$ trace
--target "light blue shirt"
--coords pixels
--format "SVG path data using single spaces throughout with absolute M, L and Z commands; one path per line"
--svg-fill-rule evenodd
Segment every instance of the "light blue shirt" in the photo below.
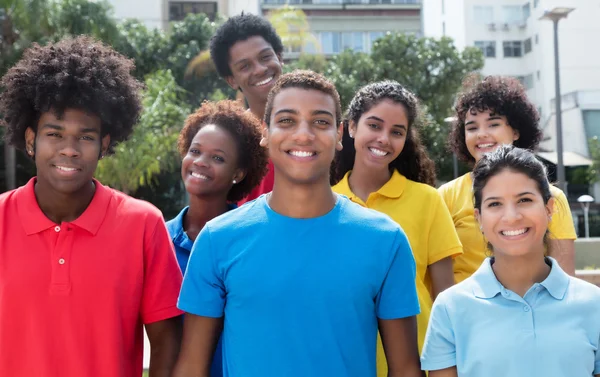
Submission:
M 438 370 L 456 366 L 460 377 L 589 377 L 600 373 L 600 288 L 579 279 L 568 276 L 551 257 L 546 259 L 552 271 L 543 282 L 534 284 L 523 298 L 502 286 L 492 270 L 492 259 L 488 258 L 471 277 L 441 293 L 433 306 L 421 359 L 423 370 Z
M 270 208 L 263 196 L 207 223 L 194 243 L 178 304 L 186 312 L 205 317 L 224 317 L 223 342 L 224 376 L 234 377 L 376 377 L 377 319 L 397 319 L 416 315 L 419 311 L 415 282 L 415 262 L 406 236 L 399 226 L 387 216 L 353 203 L 339 195 L 333 209 L 322 217 L 304 219 L 290 218 L 277 213 Z

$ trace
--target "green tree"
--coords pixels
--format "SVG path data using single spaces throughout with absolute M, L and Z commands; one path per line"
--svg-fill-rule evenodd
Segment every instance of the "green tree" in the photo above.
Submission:
M 452 106 L 456 95 L 466 74 L 482 69 L 484 61 L 479 49 L 468 47 L 461 52 L 455 47 L 451 38 L 444 37 L 440 39 L 428 38 L 419 38 L 411 34 L 389 33 L 375 42 L 371 54 L 357 53 L 347 50 L 331 59 L 326 75 L 335 82 L 345 107 L 359 88 L 371 82 L 389 79 L 398 81 L 417 94 L 424 106 L 428 121 L 421 133 L 430 155 L 436 162 L 439 179 L 448 180 L 452 178 L 452 159 L 446 147 L 446 141 L 450 126 L 443 120 L 452 114 Z
M 183 90 L 177 85 L 171 71 L 158 71 L 149 75 L 145 81 L 146 87 L 142 102 L 143 110 L 139 123 L 135 128 L 130 139 L 118 145 L 115 149 L 115 154 L 101 161 L 96 172 L 97 178 L 102 182 L 126 193 L 132 194 L 142 186 L 151 185 L 159 173 L 166 171 L 174 171 L 179 163 L 179 158 L 176 148 L 176 143 L 179 132 L 189 111 L 188 105 L 185 101 Z
M 587 180 L 590 185 L 600 180 L 600 142 L 599 137 L 595 136 L 588 141 L 588 145 L 591 159 L 592 159 L 593 163 L 589 168 L 586 175 Z

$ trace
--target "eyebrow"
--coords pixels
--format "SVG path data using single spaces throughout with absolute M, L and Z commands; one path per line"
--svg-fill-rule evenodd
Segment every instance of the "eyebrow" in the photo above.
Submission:
M 59 125 L 48 123 L 50 124 L 45 124 L 41 127 L 42 131 L 44 129 L 51 129 L 59 131 L 64 131 L 65 127 Z M 79 132 L 84 133 L 94 133 L 99 134 L 100 132 L 99 130 L 95 128 L 87 127 L 88 128 L 84 128 Z
M 516 197 L 520 197 L 528 195 L 534 195 L 534 193 L 530 192 L 523 192 L 521 193 L 516 195 Z M 484 200 L 484 202 L 491 200 L 497 200 L 502 199 L 499 197 L 489 197 Z
M 224 154 L 224 155 L 228 155 L 227 154 L 224 150 L 220 149 L 216 148 L 218 149 L 214 149 L 214 151 L 220 152 Z M 198 146 L 202 146 L 202 144 L 197 142 L 192 142 L 194 143 L 191 143 L 190 147 L 194 146 L 194 145 Z
M 366 118 L 368 121 L 369 119 L 378 121 L 383 123 L 384 121 L 384 120 L 376 116 L 372 115 Z M 394 124 L 393 127 L 400 128 L 405 130 L 408 128 L 404 125 L 400 124 Z
M 243 58 L 233 63 L 233 65 L 237 65 L 250 59 L 248 58 Z M 270 47 L 266 47 L 257 54 L 257 55 L 261 55 L 262 54 L 266 51 L 270 50 L 272 48 Z
M 334 116 L 330 111 L 324 110 L 315 110 L 310 114 L 315 115 L 325 115 L 329 116 L 333 118 Z M 274 115 L 277 115 L 283 113 L 290 113 L 296 115 L 300 114 L 297 110 L 293 109 L 282 109 L 277 111 L 276 111 Z
M 499 116 L 495 115 L 491 115 L 487 120 L 487 121 L 494 120 L 499 120 L 502 118 Z M 465 123 L 465 126 L 469 125 L 476 122 L 473 120 L 472 120 Z

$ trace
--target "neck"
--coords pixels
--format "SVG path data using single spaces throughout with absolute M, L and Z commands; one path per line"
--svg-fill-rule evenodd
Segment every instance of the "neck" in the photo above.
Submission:
M 335 205 L 336 197 L 329 184 L 328 177 L 322 182 L 317 182 L 313 184 L 301 185 L 285 182 L 278 178 L 278 174 L 275 174 L 275 179 L 272 193 L 267 197 L 269 207 L 274 211 L 285 216 L 295 218 L 313 218 L 323 216 L 332 210 Z
M 196 238 L 198 234 L 203 228 L 207 222 L 220 215 L 228 211 L 229 207 L 227 202 L 226 197 L 213 198 L 207 198 L 190 195 L 190 201 L 189 208 L 183 220 L 183 224 L 184 230 L 192 241 Z
M 392 174 L 387 167 L 384 169 L 376 170 L 370 169 L 361 164 L 355 163 L 349 178 L 349 186 L 353 193 L 366 202 L 370 193 L 377 191 L 390 180 Z
M 51 188 L 46 184 L 38 179 L 34 189 L 38 205 L 46 217 L 57 224 L 64 222 L 70 222 L 76 220 L 86 210 L 93 198 L 96 188 L 94 182 L 91 181 L 76 192 L 68 194 L 57 192 Z
M 264 115 L 266 105 L 266 101 L 259 100 L 246 97 L 246 99 L 249 105 L 250 112 L 252 113 L 262 122 Z
M 495 257 L 495 261 L 492 268 L 499 282 L 505 287 L 523 297 L 533 284 L 542 282 L 549 275 L 551 267 L 546 264 L 544 257 L 539 257 L 544 253 L 528 253 L 528 255 L 518 256 L 510 256 L 499 254 Z

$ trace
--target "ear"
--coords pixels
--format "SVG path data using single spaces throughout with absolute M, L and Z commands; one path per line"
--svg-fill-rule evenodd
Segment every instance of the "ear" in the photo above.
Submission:
M 36 134 L 31 127 L 28 127 L 25 132 L 25 143 L 27 154 L 31 157 L 33 157 L 35 153 L 34 147 L 35 145 L 35 140 Z
M 513 130 L 513 141 L 515 141 L 519 140 L 520 136 L 520 134 L 518 130 L 514 129 Z
M 228 85 L 233 89 L 237 91 L 238 90 L 240 90 L 240 88 L 233 76 L 227 76 L 225 79 Z
M 357 124 L 353 121 L 349 121 L 348 131 L 351 138 L 354 138 L 354 136 L 356 133 L 357 128 Z
M 243 181 L 247 173 L 246 170 L 242 169 L 237 169 L 232 179 L 236 181 L 237 185 L 238 184 Z
M 265 122 L 263 122 L 262 138 L 261 138 L 260 142 L 260 146 L 265 148 L 268 146 L 269 130 Z
M 102 156 L 106 155 L 107 152 L 110 145 L 110 135 L 108 134 L 104 136 L 101 141 L 101 152 Z
M 474 216 L 478 223 L 480 229 L 483 234 L 483 232 L 481 220 L 481 214 L 479 210 L 480 209 L 475 208 L 474 211 Z
M 344 124 L 345 123 L 341 122 L 340 123 L 337 130 L 337 138 L 336 149 L 337 151 L 341 151 L 343 148 L 342 139 L 343 141 Z
M 553 197 L 551 197 L 546 205 L 546 209 L 547 215 L 550 221 L 554 212 L 555 200 Z

